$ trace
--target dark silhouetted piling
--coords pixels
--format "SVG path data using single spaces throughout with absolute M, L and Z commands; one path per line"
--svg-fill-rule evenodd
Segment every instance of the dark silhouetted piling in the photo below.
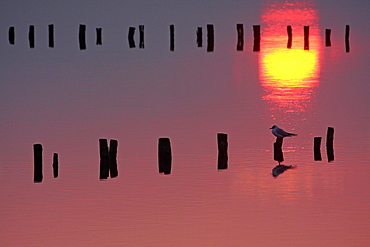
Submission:
M 330 47 L 331 45 L 331 29 L 325 29 L 325 43 L 326 47 Z
M 102 28 L 96 28 L 96 45 L 102 45 Z
M 9 42 L 11 45 L 15 45 L 15 29 L 14 27 L 10 27 L 8 32 L 8 36 Z
M 48 36 L 49 40 L 48 44 L 50 48 L 54 48 L 54 26 L 53 24 L 49 24 L 48 27 Z
M 348 25 L 346 25 L 345 32 L 345 45 L 347 54 L 349 52 L 350 52 L 349 36 L 350 34 L 350 26 Z
M 144 25 L 139 25 L 139 48 L 144 49 Z
M 58 161 L 58 153 L 54 153 L 53 156 L 53 162 L 52 166 L 53 170 L 53 177 L 56 178 L 58 177 L 58 170 L 59 166 Z
M 207 52 L 213 52 L 214 50 L 214 26 L 212 24 L 208 24 L 207 27 Z
M 304 26 L 304 50 L 309 50 L 309 26 Z
M 175 47 L 174 40 L 175 40 L 174 37 L 174 25 L 170 25 L 170 51 L 174 51 Z
M 135 27 L 129 27 L 129 28 L 128 36 L 129 48 L 133 48 L 137 47 L 135 45 L 134 37 L 135 31 Z
M 109 175 L 109 156 L 107 139 L 99 139 L 100 157 L 100 179 L 107 179 Z
M 218 169 L 227 169 L 228 167 L 228 138 L 227 134 L 222 133 L 218 133 L 217 135 L 218 149 Z
M 80 50 L 85 50 L 86 48 L 86 37 L 85 39 L 86 33 L 86 25 L 80 24 L 79 29 L 79 44 Z
M 202 47 L 203 45 L 203 38 L 202 27 L 197 27 L 197 31 L 196 34 L 197 38 L 196 43 L 197 41 L 197 47 Z
M 274 144 L 274 160 L 278 161 L 279 163 L 284 161 L 283 154 L 282 150 L 283 138 L 276 137 L 276 142 Z
M 328 162 L 330 162 L 334 160 L 334 150 L 333 146 L 334 134 L 334 128 L 332 127 L 328 127 L 327 131 L 326 144 L 327 154 Z
M 168 138 L 159 138 L 158 143 L 158 163 L 159 173 L 169 174 L 171 173 L 172 159 L 171 148 L 170 139 Z
M 254 39 L 253 51 L 260 51 L 260 43 L 261 39 L 260 32 L 260 25 L 253 25 L 253 29 Z
M 118 141 L 116 140 L 112 140 L 111 138 L 109 148 L 109 165 L 110 177 L 113 178 L 118 176 L 117 159 L 117 155 Z
M 35 29 L 34 25 L 30 25 L 29 28 L 29 32 L 28 36 L 29 40 L 29 44 L 30 48 L 35 48 Z
M 322 160 L 321 153 L 321 143 L 322 137 L 314 137 L 314 160 L 316 161 L 320 161 Z
M 287 48 L 290 49 L 292 48 L 292 28 L 291 26 L 287 26 L 287 31 L 288 37 Z
M 43 159 L 42 155 L 43 149 L 41 144 L 35 144 L 33 145 L 34 155 L 34 182 L 37 183 L 42 182 L 43 178 Z
M 243 24 L 237 24 L 237 33 L 238 37 L 237 46 L 237 51 L 243 51 L 244 47 L 244 29 Z

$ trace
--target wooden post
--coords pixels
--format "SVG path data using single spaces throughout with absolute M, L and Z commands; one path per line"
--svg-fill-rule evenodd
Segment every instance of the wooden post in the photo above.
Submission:
M 116 140 L 112 140 L 111 138 L 109 148 L 109 163 L 110 177 L 113 178 L 118 176 L 117 159 L 117 153 L 118 141 Z
M 309 50 L 309 26 L 304 26 L 304 50 Z
M 135 31 L 135 27 L 129 27 L 128 40 L 129 44 L 129 48 L 133 48 L 137 47 L 135 45 L 134 37 Z
M 80 50 L 85 50 L 86 48 L 86 41 L 85 37 L 86 31 L 86 25 L 80 24 L 79 29 L 79 44 Z
M 222 133 L 218 133 L 217 135 L 218 147 L 218 169 L 227 169 L 228 167 L 228 138 L 227 134 Z
M 350 52 L 349 36 L 350 30 L 350 26 L 348 25 L 346 25 L 345 34 L 345 41 L 346 51 L 347 53 Z
M 53 24 L 49 24 L 48 27 L 49 44 L 50 49 L 51 48 L 54 48 L 54 26 Z
M 213 52 L 214 50 L 214 26 L 211 24 L 207 24 L 207 52 Z
M 35 48 L 35 30 L 34 25 L 30 25 L 29 28 L 29 34 L 28 36 L 29 40 L 29 44 L 30 48 Z
M 282 150 L 283 138 L 276 137 L 276 142 L 274 144 L 274 160 L 278 161 L 279 163 L 284 161 L 283 154 Z
M 253 25 L 254 40 L 253 51 L 260 51 L 260 39 L 261 41 L 260 32 L 260 25 Z
M 12 46 L 13 45 L 15 44 L 15 29 L 14 27 L 10 27 L 8 32 L 8 36 L 9 42 Z
M 202 31 L 202 27 L 198 27 L 197 30 L 196 34 L 197 36 L 197 41 L 196 39 L 197 45 L 197 47 L 202 47 L 203 42 L 202 35 L 203 37 Z
M 53 165 L 52 163 L 53 171 L 53 177 L 56 178 L 58 177 L 58 153 L 54 153 L 53 156 Z
M 287 30 L 288 38 L 287 48 L 290 49 L 292 48 L 292 28 L 291 26 L 287 26 Z
M 332 127 L 328 127 L 327 132 L 326 146 L 327 152 L 328 162 L 330 162 L 334 160 L 334 150 L 333 146 L 334 134 L 334 128 Z
M 96 28 L 96 45 L 102 45 L 102 28 Z
M 314 160 L 316 161 L 320 161 L 322 160 L 321 153 L 321 143 L 322 137 L 314 137 Z
M 107 179 L 109 175 L 109 157 L 108 148 L 107 139 L 99 139 L 100 157 L 100 179 Z
M 331 45 L 331 29 L 325 29 L 325 43 L 326 47 L 330 47 Z
M 237 30 L 238 38 L 237 47 L 237 51 L 243 51 L 244 45 L 244 31 L 243 24 L 237 24 Z
M 174 25 L 170 25 L 170 50 L 173 51 L 174 51 L 175 48 L 173 47 L 175 47 L 174 42 Z
M 34 182 L 37 183 L 42 182 L 43 178 L 43 159 L 42 155 L 43 149 L 41 144 L 35 144 L 33 145 L 34 155 Z
M 167 174 L 165 175 L 171 174 L 172 158 L 171 149 L 170 139 L 168 138 L 159 138 L 158 143 L 158 163 L 159 173 L 162 173 Z
M 139 25 L 139 48 L 145 49 L 144 48 L 144 25 Z

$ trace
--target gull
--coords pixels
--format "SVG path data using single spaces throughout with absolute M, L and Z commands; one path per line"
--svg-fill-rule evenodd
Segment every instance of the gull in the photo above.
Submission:
M 273 125 L 270 129 L 272 129 L 272 134 L 279 138 L 282 138 L 292 136 L 297 136 L 297 134 L 291 133 L 289 133 L 280 128 L 277 125 Z

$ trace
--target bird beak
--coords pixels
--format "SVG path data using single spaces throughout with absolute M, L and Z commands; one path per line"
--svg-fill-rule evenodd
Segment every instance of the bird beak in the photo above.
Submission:
M 274 129 L 272 127 L 268 129 Z

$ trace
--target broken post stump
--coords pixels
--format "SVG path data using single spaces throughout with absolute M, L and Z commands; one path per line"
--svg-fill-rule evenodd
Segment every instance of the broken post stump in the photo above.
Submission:
M 288 37 L 287 48 L 290 49 L 292 48 L 292 28 L 291 26 L 287 26 L 287 31 Z
M 79 44 L 80 50 L 85 50 L 86 48 L 86 37 L 85 39 L 86 31 L 86 25 L 80 24 L 79 29 Z
M 39 183 L 42 182 L 43 178 L 43 159 L 42 155 L 43 149 L 41 144 L 35 144 L 33 145 L 34 155 L 34 181 L 35 183 Z
M 314 137 L 314 160 L 316 161 L 320 161 L 322 160 L 321 153 L 321 143 L 322 137 Z
M 207 52 L 213 52 L 214 50 L 214 26 L 211 24 L 207 24 Z
M 117 159 L 117 153 L 118 141 L 116 140 L 112 140 L 111 138 L 109 148 L 109 165 L 110 177 L 113 178 L 118 176 Z
M 53 156 L 53 165 L 52 163 L 53 171 L 53 177 L 56 178 L 58 177 L 58 153 L 54 153 Z
M 330 47 L 331 45 L 331 29 L 325 29 L 325 43 L 326 47 Z
M 304 50 L 309 50 L 309 26 L 304 26 Z
M 254 39 L 253 51 L 260 51 L 260 39 L 261 41 L 260 32 L 260 25 L 253 25 L 253 29 Z
M 96 28 L 96 45 L 102 45 L 102 28 Z
M 135 27 L 129 27 L 129 28 L 128 36 L 129 48 L 133 48 L 137 47 L 135 45 L 134 37 L 135 31 Z
M 49 24 L 48 26 L 48 30 L 49 44 L 48 44 L 50 48 L 54 48 L 54 26 L 53 24 Z
M 8 36 L 9 42 L 12 46 L 13 45 L 15 44 L 15 29 L 14 27 L 10 27 L 8 32 Z
M 244 31 L 243 24 L 237 24 L 237 32 L 238 36 L 237 47 L 237 51 L 243 51 L 244 45 Z
M 109 156 L 107 139 L 99 139 L 100 157 L 100 174 L 99 178 L 102 179 L 107 179 L 109 175 Z
M 348 25 L 346 25 L 345 32 L 345 45 L 347 54 L 349 52 L 350 52 L 349 36 L 350 30 L 350 26 Z
M 172 173 L 171 172 L 172 159 L 171 148 L 170 139 L 168 138 L 159 138 L 158 143 L 158 163 L 159 173 L 163 173 L 167 175 Z
M 274 160 L 278 161 L 279 163 L 284 161 L 283 154 L 282 150 L 283 138 L 276 137 L 276 141 L 273 146 L 274 146 Z
M 170 25 L 170 51 L 174 51 L 175 48 L 173 47 L 175 47 L 174 42 L 174 25 Z
M 29 28 L 29 32 L 28 36 L 29 40 L 29 44 L 30 48 L 35 48 L 35 29 L 34 25 L 30 25 Z
M 139 48 L 144 49 L 144 25 L 139 25 Z
M 327 154 L 328 162 L 330 162 L 334 160 L 334 150 L 333 146 L 334 134 L 334 128 L 332 127 L 328 127 L 327 131 L 326 144 Z
M 218 151 L 218 169 L 227 169 L 228 167 L 228 138 L 227 134 L 223 133 L 217 133 Z
M 203 43 L 203 40 L 202 27 L 197 27 L 197 31 L 196 34 L 197 38 L 196 43 L 197 41 L 197 47 L 202 47 Z

